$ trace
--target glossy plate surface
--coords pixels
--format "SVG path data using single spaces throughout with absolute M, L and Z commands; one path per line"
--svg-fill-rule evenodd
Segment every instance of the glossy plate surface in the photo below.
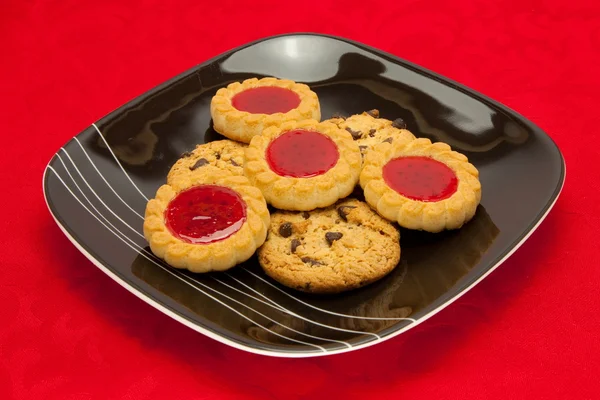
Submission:
M 522 244 L 549 212 L 561 190 L 565 175 L 564 159 L 551 139 L 537 127 L 508 108 L 443 77 L 372 48 L 338 38 L 317 35 L 297 34 L 269 38 L 235 49 L 186 72 L 130 102 L 84 130 L 57 152 L 44 172 L 44 191 L 50 212 L 66 235 L 93 263 L 135 295 L 184 324 L 221 342 L 255 353 L 292 357 L 318 356 L 353 350 L 381 342 L 423 322 L 479 282 Z M 264 276 L 255 258 L 223 274 L 197 275 L 173 269 L 153 257 L 141 233 L 145 205 L 165 179 L 170 167 L 183 152 L 193 149 L 196 144 L 222 138 L 211 128 L 210 101 L 216 90 L 234 81 L 270 75 L 306 83 L 319 95 L 324 120 L 336 112 L 351 114 L 377 108 L 385 119 L 403 118 L 414 135 L 443 141 L 467 155 L 479 170 L 483 189 L 482 202 L 474 219 L 459 231 L 434 234 L 401 231 L 402 256 L 400 265 L 389 276 L 365 288 L 335 296 L 309 296 L 286 289 Z

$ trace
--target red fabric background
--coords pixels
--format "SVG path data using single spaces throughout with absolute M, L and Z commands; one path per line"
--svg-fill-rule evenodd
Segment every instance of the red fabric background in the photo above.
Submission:
M 600 347 L 598 337 L 600 325 L 598 243 L 600 220 L 598 166 L 600 27 L 600 2 L 595 0 L 401 1 L 299 1 L 287 6 L 276 0 L 183 1 L 169 5 L 164 1 L 0 0 L 1 95 L 0 124 L 4 150 L 0 158 L 2 221 L 0 295 L 0 399 L 182 399 L 408 398 L 479 399 L 483 398 L 590 399 L 599 397 Z M 365 350 L 326 358 L 295 360 L 267 358 L 238 351 L 197 334 L 143 303 L 111 280 L 84 258 L 57 229 L 44 204 L 41 187 L 43 169 L 54 152 L 75 134 L 125 102 L 194 65 L 231 48 L 265 36 L 294 31 L 311 31 L 340 35 L 375 46 L 453 78 L 512 107 L 545 129 L 561 147 L 567 162 L 567 183 L 555 208 L 529 241 L 492 275 L 450 307 L 418 327 L 390 341 Z

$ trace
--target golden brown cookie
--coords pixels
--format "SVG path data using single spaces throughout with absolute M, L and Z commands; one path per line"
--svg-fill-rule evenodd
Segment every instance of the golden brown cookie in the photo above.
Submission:
M 399 232 L 395 227 L 372 210 L 366 203 L 353 199 L 346 199 L 330 207 L 309 212 L 275 212 L 272 216 L 267 242 L 258 250 L 259 261 L 266 274 L 284 285 L 301 291 L 317 293 L 333 293 L 345 291 L 364 286 L 383 277 L 396 267 L 400 258 Z
M 144 226 L 144 234 L 154 254 L 175 268 L 186 268 L 193 272 L 204 272 L 226 270 L 251 257 L 255 251 L 265 240 L 270 219 L 266 203 L 259 190 L 251 186 L 244 176 L 236 176 L 212 166 L 205 166 L 202 172 L 180 177 L 171 185 L 164 185 L 159 188 L 154 199 L 149 200 L 146 208 Z
M 264 129 L 274 126 L 279 126 L 288 121 L 299 121 L 309 119 L 320 121 L 321 115 L 318 97 L 307 85 L 297 83 L 293 81 L 269 77 L 260 79 L 253 78 L 240 82 L 236 82 L 218 90 L 211 102 L 211 113 L 214 129 L 226 137 L 240 142 L 249 143 L 252 137 L 261 134 Z
M 427 139 L 417 139 L 407 143 L 396 142 L 379 144 L 366 155 L 359 185 L 364 189 L 365 200 L 383 216 L 391 221 L 397 221 L 400 226 L 410 229 L 439 232 L 445 229 L 457 229 L 472 218 L 481 199 L 481 185 L 478 178 L 478 171 L 463 154 L 453 151 L 447 144 L 439 142 L 433 144 Z
M 272 127 L 265 130 L 262 135 L 253 138 L 245 154 L 244 172 L 252 184 L 260 189 L 268 203 L 279 209 L 305 211 L 328 206 L 349 195 L 358 181 L 361 165 L 360 150 L 348 132 L 339 128 L 335 124 L 310 120 L 298 122 L 292 121 L 284 123 L 279 127 Z
M 229 140 L 219 140 L 195 146 L 197 147 L 193 151 L 184 153 L 180 159 L 173 165 L 168 174 L 167 179 L 168 184 L 173 183 L 175 179 L 183 175 L 188 175 L 201 168 L 210 165 L 230 172 L 234 175 L 243 175 L 244 152 L 247 145 L 245 144 Z
M 338 116 L 326 121 L 333 122 L 341 128 L 347 130 L 352 136 L 359 146 L 362 156 L 366 155 L 368 151 L 378 144 L 385 141 L 397 141 L 402 143 L 406 143 L 415 139 L 415 137 L 410 131 L 406 129 L 406 125 L 403 120 L 399 118 L 393 121 L 379 117 L 379 111 L 375 109 L 358 114 L 346 118 Z

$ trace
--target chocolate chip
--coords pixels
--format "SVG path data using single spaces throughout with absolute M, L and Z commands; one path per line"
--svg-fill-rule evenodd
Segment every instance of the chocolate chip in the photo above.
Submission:
M 366 112 L 368 114 L 374 118 L 379 118 L 379 111 L 377 109 L 373 109 Z
M 309 219 L 310 215 L 309 212 L 305 211 L 303 212 L 302 213 L 302 217 L 305 219 Z
M 282 224 L 281 224 L 279 228 L 279 233 L 282 237 L 286 238 L 292 235 L 292 225 L 290 222 L 286 222 Z
M 194 170 L 198 168 L 206 165 L 210 163 L 209 162 L 208 160 L 204 158 L 200 158 L 200 159 L 196 161 L 196 162 L 192 167 L 191 165 L 190 170 Z
M 360 139 L 361 137 L 361 132 L 359 131 L 355 131 L 348 127 L 346 129 L 352 136 L 354 140 Z
M 302 257 L 301 260 L 305 263 L 306 263 L 310 264 L 314 266 L 315 265 L 323 265 L 323 263 L 317 260 L 313 259 L 309 257 Z
M 405 122 L 402 118 L 397 118 L 392 122 L 392 126 L 395 128 L 400 129 L 406 129 L 407 127 L 407 126 Z
M 241 166 L 233 159 L 231 159 L 230 162 L 233 166 L 237 167 Z
M 218 160 L 220 160 L 221 156 L 222 155 L 218 152 L 215 153 L 215 158 Z
M 185 152 L 181 154 L 181 158 L 186 158 L 191 156 L 192 154 L 192 152 L 188 151 Z
M 348 117 L 340 113 L 334 113 L 332 116 L 332 118 L 337 118 L 346 120 L 345 119 Z
M 376 132 L 376 129 L 371 129 L 369 132 L 369 136 L 372 137 L 374 137 Z
M 327 232 L 325 236 L 326 240 L 330 246 L 331 246 L 333 242 L 342 238 L 343 236 L 344 235 L 340 232 Z
M 386 142 L 391 144 L 393 140 L 393 139 L 394 138 L 390 137 L 386 139 L 381 142 Z
M 337 208 L 337 212 L 341 219 L 347 222 L 347 215 L 349 214 L 349 210 L 356 208 L 356 206 L 341 206 Z
M 301 245 L 301 241 L 298 239 L 293 239 L 291 243 L 291 252 L 294 253 L 296 252 L 297 247 Z

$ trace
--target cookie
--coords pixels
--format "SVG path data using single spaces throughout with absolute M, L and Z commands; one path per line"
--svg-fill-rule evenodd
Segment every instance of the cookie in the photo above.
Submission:
M 364 191 L 365 199 L 381 215 L 391 221 L 396 221 L 400 226 L 410 229 L 439 232 L 445 229 L 457 229 L 472 218 L 481 199 L 481 187 L 478 170 L 469 162 L 466 156 L 452 150 L 447 144 L 439 142 L 434 144 L 428 139 L 420 138 L 407 143 L 396 142 L 379 144 L 366 155 L 359 182 Z
M 228 171 L 235 175 L 243 176 L 244 151 L 247 145 L 237 142 L 229 140 L 219 140 L 195 146 L 197 147 L 193 151 L 184 153 L 180 159 L 173 165 L 168 174 L 167 179 L 168 184 L 173 183 L 178 177 L 188 175 L 208 165 L 216 167 L 220 169 Z
M 305 292 L 320 293 L 337 293 L 367 285 L 383 277 L 396 267 L 400 258 L 399 230 L 372 210 L 366 203 L 353 199 L 346 199 L 330 207 L 309 212 L 287 212 L 281 211 L 273 213 L 267 240 L 258 252 L 259 262 L 267 275 L 286 286 Z
M 254 78 L 239 82 L 230 83 L 226 88 L 219 89 L 211 101 L 211 113 L 214 129 L 225 137 L 248 144 L 253 137 L 261 134 L 264 129 L 274 126 L 279 126 L 288 121 L 299 121 L 309 119 L 320 121 L 321 115 L 318 97 L 307 85 L 297 83 L 293 81 L 270 77 L 259 79 Z
M 375 109 L 368 111 L 345 118 L 341 116 L 335 116 L 331 119 L 326 121 L 333 122 L 341 128 L 347 130 L 358 144 L 362 155 L 366 155 L 368 151 L 378 144 L 385 141 L 389 142 L 394 141 L 406 143 L 415 139 L 415 136 L 408 130 L 404 121 L 399 118 L 393 121 L 379 117 L 379 111 Z
M 248 259 L 265 240 L 270 219 L 266 203 L 259 190 L 251 186 L 245 177 L 233 175 L 226 171 L 207 165 L 201 172 L 179 178 L 171 185 L 167 184 L 160 187 L 155 197 L 147 203 L 143 228 L 144 234 L 154 254 L 175 268 L 185 268 L 193 272 L 222 271 Z
M 360 150 L 348 132 L 339 128 L 335 124 L 308 120 L 299 122 L 289 121 L 278 127 L 272 127 L 265 130 L 262 135 L 254 137 L 246 151 L 244 169 L 245 174 L 253 185 L 260 189 L 268 203 L 279 209 L 286 210 L 307 211 L 331 205 L 350 194 L 358 181 L 361 165 Z

